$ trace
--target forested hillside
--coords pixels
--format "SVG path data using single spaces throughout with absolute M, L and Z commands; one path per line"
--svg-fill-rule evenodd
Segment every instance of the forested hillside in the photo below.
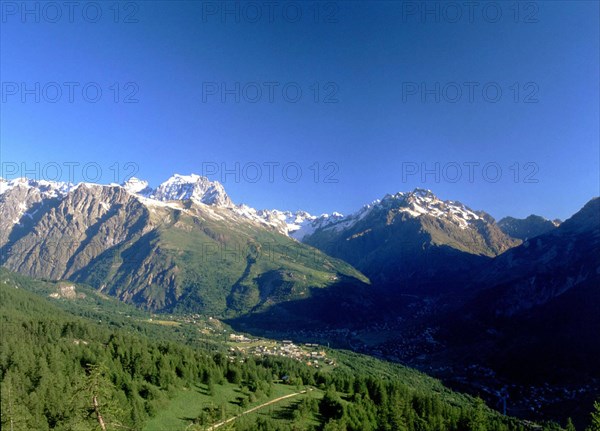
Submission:
M 339 365 L 331 370 L 320 370 L 289 358 L 229 356 L 226 350 L 200 348 L 169 341 L 166 328 L 149 329 L 137 323 L 128 324 L 117 312 L 113 322 L 107 310 L 111 302 L 104 303 L 104 321 L 74 315 L 83 313 L 78 301 L 85 305 L 93 302 L 92 298 L 50 299 L 43 297 L 57 289 L 57 284 L 33 281 L 2 270 L 0 284 L 0 305 L 2 329 L 2 346 L 0 352 L 0 370 L 2 382 L 2 428 L 16 430 L 91 430 L 142 429 L 149 420 L 158 420 L 174 398 L 183 391 L 204 390 L 209 398 L 230 389 L 235 393 L 239 412 L 249 406 L 266 402 L 281 392 L 284 385 L 297 393 L 315 391 L 319 396 L 304 398 L 291 406 L 291 415 L 283 418 L 248 417 L 227 424 L 238 429 L 412 430 L 524 430 L 532 427 L 514 419 L 503 417 L 487 408 L 481 401 L 449 391 L 437 381 L 405 368 L 358 355 L 339 353 Z M 206 406 L 198 416 L 186 418 L 190 429 L 206 429 L 208 425 L 228 417 L 232 400 L 221 405 Z M 560 429 L 548 424 L 544 429 Z

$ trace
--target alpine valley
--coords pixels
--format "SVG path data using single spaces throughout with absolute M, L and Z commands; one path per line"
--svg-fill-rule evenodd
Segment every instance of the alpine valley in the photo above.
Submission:
M 187 347 L 148 347 L 165 351 L 167 356 L 192 358 L 191 346 L 198 346 L 198 331 L 218 325 L 251 337 L 321 345 L 354 351 L 331 350 L 340 363 L 364 361 L 375 370 L 403 369 L 406 384 L 417 381 L 422 394 L 443 393 L 442 401 L 465 411 L 477 405 L 448 390 L 417 372 L 382 360 L 413 367 L 437 378 L 452 389 L 480 397 L 493 409 L 517 418 L 513 425 L 494 419 L 479 427 L 473 422 L 418 425 L 394 425 L 371 428 L 351 427 L 326 429 L 557 429 L 570 417 L 580 428 L 590 424 L 590 412 L 600 392 L 600 201 L 594 197 L 565 222 L 532 215 L 524 219 L 508 217 L 496 222 L 492 216 L 457 201 L 439 199 L 432 191 L 420 189 L 389 194 L 345 216 L 338 213 L 315 216 L 302 211 L 260 210 L 232 202 L 221 183 L 194 174 L 173 176 L 155 188 L 134 177 L 122 184 L 71 184 L 21 178 L 0 181 L 0 259 L 4 298 L 33 313 L 49 300 L 61 319 L 91 319 L 89 325 L 117 321 L 125 316 L 142 316 L 183 326 L 202 321 L 206 328 L 167 334 L 166 329 L 130 327 L 127 338 L 141 333 Z M 339 386 L 321 385 L 320 411 L 304 429 L 324 429 L 328 422 L 342 421 L 360 403 Z M 235 379 L 220 359 L 205 366 L 216 376 L 221 371 L 230 384 L 249 377 L 245 367 Z M 90 344 L 108 345 L 108 334 L 86 329 Z M 3 378 L 19 358 L 3 352 Z M 30 426 L 53 428 L 52 423 L 21 419 Z M 362 393 L 357 370 L 352 394 Z M 177 379 L 187 376 L 187 364 L 177 369 Z M 3 314 L 4 324 L 11 324 L 12 310 Z M 150 419 L 154 407 L 140 407 Z M 209 393 L 212 379 L 203 374 Z M 11 427 L 3 409 L 3 426 Z M 146 385 L 162 386 L 148 377 Z M 44 413 L 59 425 L 61 418 Z M 10 400 L 2 389 L 3 405 Z M 485 407 L 485 415 L 498 415 Z M 159 389 L 147 386 L 146 394 Z M 220 344 L 212 338 L 206 345 Z M 143 417 L 131 427 L 141 426 Z

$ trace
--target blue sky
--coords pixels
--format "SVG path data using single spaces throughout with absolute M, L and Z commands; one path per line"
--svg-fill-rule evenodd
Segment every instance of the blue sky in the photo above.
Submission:
M 346 214 L 384 194 L 428 187 L 443 199 L 458 199 L 475 209 L 484 209 L 497 218 L 535 213 L 551 218 L 566 218 L 599 192 L 599 39 L 599 2 L 524 2 L 516 10 L 513 2 L 483 2 L 471 12 L 462 3 L 428 2 L 424 12 L 422 2 L 278 2 L 270 11 L 264 2 L 83 2 L 71 12 L 60 2 L 2 2 L 0 39 L 2 95 L 0 121 L 2 175 L 68 179 L 70 165 L 76 181 L 120 182 L 132 173 L 156 186 L 172 174 L 204 173 L 223 183 L 234 201 L 260 208 L 303 209 L 316 213 L 339 211 Z

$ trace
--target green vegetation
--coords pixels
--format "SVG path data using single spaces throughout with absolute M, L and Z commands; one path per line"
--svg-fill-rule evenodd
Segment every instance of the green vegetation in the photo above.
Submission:
M 98 288 L 102 285 L 112 295 L 150 310 L 184 313 L 198 313 L 234 317 L 284 301 L 309 297 L 313 288 L 322 288 L 337 284 L 342 275 L 350 285 L 363 285 L 369 281 L 348 263 L 328 256 L 314 248 L 293 240 L 268 228 L 260 228 L 246 221 L 234 222 L 211 211 L 207 212 L 192 206 L 183 211 L 170 208 L 157 209 L 158 213 L 151 216 L 154 228 L 149 233 L 136 232 L 131 240 L 106 250 L 79 271 L 68 278 Z
M 182 430 L 186 429 L 192 422 L 197 428 L 239 415 L 243 412 L 262 405 L 270 400 L 299 393 L 295 386 L 280 383 L 274 384 L 269 388 L 267 393 L 256 391 L 252 392 L 249 388 L 227 382 L 212 386 L 200 384 L 190 388 L 185 388 L 177 392 L 161 412 L 156 416 L 148 421 L 143 428 L 145 431 Z M 290 397 L 263 408 L 270 418 L 279 417 L 282 424 L 289 423 L 289 419 L 284 413 L 286 408 L 292 411 L 298 410 L 294 404 L 300 398 L 304 400 L 308 398 L 317 399 L 311 391 L 304 394 L 299 394 L 297 398 Z M 240 423 L 252 422 L 262 414 L 260 409 L 247 415 L 240 417 Z
M 561 429 L 553 425 L 533 428 L 524 422 L 502 416 L 486 407 L 482 401 L 450 391 L 435 380 L 407 368 L 346 352 L 329 352 L 340 365 L 329 369 L 317 369 L 290 358 L 274 356 L 258 357 L 231 355 L 216 341 L 212 343 L 195 340 L 191 325 L 149 324 L 147 314 L 90 292 L 84 297 L 76 294 L 75 299 L 47 299 L 48 294 L 57 290 L 57 284 L 31 280 L 2 270 L 0 274 L 0 317 L 2 340 L 0 351 L 1 403 L 1 427 L 15 431 L 56 429 L 63 430 L 202 430 L 229 418 L 236 418 L 219 429 L 256 430 L 432 430 L 494 430 Z M 262 408 L 237 416 L 265 403 Z M 77 292 L 87 292 L 78 286 Z M 279 400 L 282 396 L 298 394 Z

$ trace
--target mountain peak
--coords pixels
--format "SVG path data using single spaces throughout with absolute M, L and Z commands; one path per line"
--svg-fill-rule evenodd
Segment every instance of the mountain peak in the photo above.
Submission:
M 121 186 L 129 192 L 133 194 L 139 194 L 144 196 L 152 194 L 152 190 L 149 186 L 147 181 L 141 180 L 135 177 L 131 177 L 131 178 L 121 184 Z
M 555 221 L 551 221 L 539 215 L 532 214 L 523 219 L 520 219 L 508 216 L 501 219 L 498 223 L 498 227 L 506 234 L 514 238 L 520 239 L 524 241 L 531 238 L 541 235 L 554 229 L 560 224 Z
M 576 213 L 560 225 L 558 229 L 564 232 L 575 232 L 596 231 L 600 230 L 600 197 L 594 197 L 589 201 Z
M 415 188 L 414 190 L 407 192 L 397 192 L 393 194 L 387 194 L 380 200 L 375 201 L 374 204 L 380 203 L 381 201 L 390 200 L 399 200 L 403 201 L 412 198 L 417 198 L 434 200 L 438 200 L 437 196 L 429 189 Z
M 422 197 L 435 197 L 434 193 L 429 189 L 417 188 L 415 188 L 410 194 Z
M 5 193 L 7 191 L 16 187 L 20 187 L 28 189 L 31 188 L 37 188 L 43 197 L 57 197 L 66 195 L 73 185 L 71 183 L 43 180 L 38 180 L 21 177 L 9 180 L 0 177 L 0 195 Z
M 206 177 L 195 174 L 185 175 L 175 174 L 160 185 L 152 194 L 152 198 L 162 201 L 185 200 L 190 200 L 208 205 L 223 206 L 229 207 L 233 205 L 222 184 L 217 181 L 211 181 Z
M 462 229 L 466 229 L 472 222 L 484 218 L 489 218 L 490 216 L 484 213 L 474 211 L 458 201 L 444 200 L 440 200 L 430 189 L 416 188 L 410 192 L 399 192 L 393 195 L 387 194 L 381 200 L 374 203 L 363 208 L 361 212 L 373 206 L 381 206 L 384 208 L 396 208 L 397 211 L 404 212 L 414 217 L 419 217 L 424 215 L 428 215 L 433 217 L 446 219 L 457 225 Z

